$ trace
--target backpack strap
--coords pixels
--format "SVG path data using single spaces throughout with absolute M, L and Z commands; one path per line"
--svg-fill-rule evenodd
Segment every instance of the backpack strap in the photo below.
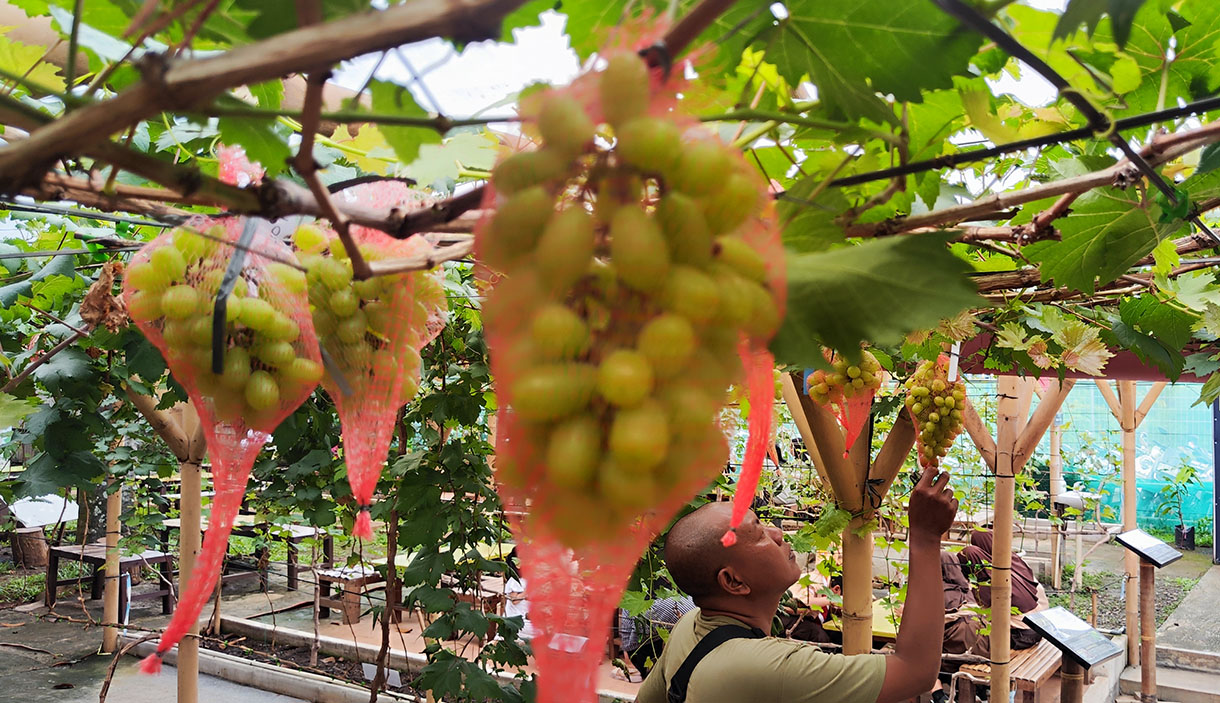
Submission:
M 759 628 L 748 628 L 737 625 L 721 625 L 711 631 L 697 643 L 670 680 L 667 692 L 668 703 L 685 703 L 690 678 L 696 666 L 709 654 L 720 645 L 730 640 L 739 638 L 756 639 L 766 636 Z

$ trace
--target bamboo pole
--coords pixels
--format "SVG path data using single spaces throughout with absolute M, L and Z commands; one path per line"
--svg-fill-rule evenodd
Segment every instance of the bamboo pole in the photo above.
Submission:
M 1081 703 L 1083 696 L 1084 670 L 1080 664 L 1068 657 L 1063 657 L 1060 672 L 1061 680 L 1060 703 Z
M 996 443 L 967 396 L 964 412 L 963 421 L 964 426 L 988 468 L 994 473 L 996 466 Z
M 178 592 L 182 593 L 191 576 L 201 545 L 200 525 L 201 501 L 201 466 L 195 462 L 184 462 L 180 465 L 181 483 L 179 547 L 179 585 Z M 177 703 L 198 703 L 198 637 L 199 628 L 197 621 L 178 645 L 177 672 Z
M 1048 500 L 1050 509 L 1055 512 L 1056 500 L 1058 496 L 1058 483 L 1063 480 L 1062 475 L 1061 436 L 1062 428 L 1058 422 L 1053 422 L 1050 428 L 1050 454 L 1049 461 L 1050 483 Z M 1058 590 L 1062 587 L 1061 550 L 1061 525 L 1052 523 L 1050 551 L 1053 587 Z
M 991 615 L 992 619 L 990 639 L 991 665 L 991 701 L 1008 701 L 1010 688 L 1011 567 L 1015 485 L 1015 475 L 1019 467 L 1015 461 L 1015 449 L 1025 418 L 1020 412 L 1029 406 L 1022 400 L 1033 393 L 1034 380 L 1005 376 L 999 379 L 997 391 L 998 403 L 996 449 L 995 510 L 991 578 Z
M 1141 682 L 1141 703 L 1154 703 L 1157 699 L 1156 667 L 1155 582 L 1155 565 L 1141 560 L 1140 567 L 1140 620 Z
M 116 479 L 112 477 L 107 480 L 107 490 L 111 491 L 106 500 L 105 530 L 106 550 L 103 622 L 107 625 L 103 632 L 103 653 L 112 653 L 116 651 L 118 643 L 119 597 L 119 554 L 118 543 L 120 534 L 121 486 L 116 485 Z
M 1135 435 L 1136 385 L 1134 381 L 1118 381 L 1119 420 L 1122 431 L 1123 456 L 1122 471 L 1123 488 L 1122 511 L 1123 530 L 1128 531 L 1137 528 L 1137 511 Z M 1134 552 L 1127 550 L 1124 557 L 1126 584 L 1125 594 L 1126 630 L 1128 637 L 1128 664 L 1136 667 L 1139 663 L 1139 642 L 1136 634 L 1139 623 L 1137 582 L 1139 566 L 1138 557 Z
M 793 374 L 781 374 L 781 387 L 784 400 L 795 423 L 821 483 L 825 486 L 830 487 L 829 478 L 827 474 L 802 403 L 802 394 L 797 388 Z
M 867 472 L 871 452 L 870 433 L 866 428 L 856 439 L 846 461 L 837 462 L 839 467 L 850 471 L 853 479 L 851 492 L 842 495 L 836 490 L 839 506 L 855 515 L 843 531 L 843 641 L 845 654 L 866 654 L 872 650 L 872 611 L 873 541 L 871 528 L 867 527 L 873 518 L 873 510 L 866 510 L 863 498 L 864 477 Z

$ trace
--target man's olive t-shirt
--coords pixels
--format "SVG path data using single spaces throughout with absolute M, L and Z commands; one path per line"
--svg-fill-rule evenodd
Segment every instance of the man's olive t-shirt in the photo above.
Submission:
M 824 653 L 819 648 L 797 641 L 769 637 L 760 639 L 732 639 L 712 650 L 694 669 L 688 689 L 687 703 L 798 702 L 839 703 L 875 703 L 884 679 L 886 663 L 884 655 L 848 656 Z M 637 703 L 666 703 L 668 682 L 701 638 L 720 625 L 747 625 L 728 616 L 705 617 L 698 608 L 683 616 L 671 633 L 660 658 L 643 684 L 636 698 Z

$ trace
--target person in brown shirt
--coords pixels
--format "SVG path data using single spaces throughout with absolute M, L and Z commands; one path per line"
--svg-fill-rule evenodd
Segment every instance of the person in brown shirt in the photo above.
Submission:
M 720 541 L 729 525 L 731 506 L 726 503 L 707 504 L 675 523 L 666 540 L 665 561 L 676 586 L 690 595 L 698 607 L 682 618 L 672 632 L 664 650 L 636 696 L 639 703 L 691 702 L 702 703 L 811 701 L 842 703 L 896 703 L 930 690 L 938 672 L 943 632 L 942 580 L 939 561 L 940 537 L 950 527 L 958 506 L 948 486 L 948 475 L 925 470 L 910 497 L 910 570 L 906 605 L 893 656 L 828 654 L 810 644 L 765 636 L 783 593 L 801 576 L 794 554 L 778 528 L 763 524 L 751 511 L 736 531 L 738 541 L 728 548 Z M 735 626 L 736 638 L 715 637 L 722 626 Z M 720 643 L 709 649 L 703 638 Z M 698 651 L 692 667 L 688 658 Z

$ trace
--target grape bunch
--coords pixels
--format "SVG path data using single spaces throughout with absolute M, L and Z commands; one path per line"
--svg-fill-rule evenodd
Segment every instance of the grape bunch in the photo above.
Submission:
M 292 235 L 301 262 L 307 271 L 305 279 L 314 324 L 321 347 L 325 349 L 346 383 L 353 385 L 354 392 L 361 393 L 365 383 L 389 382 L 384 374 L 393 369 L 400 371 L 402 387 L 395 409 L 416 395 L 420 379 L 421 358 L 417 346 L 402 341 L 406 329 L 422 330 L 438 300 L 443 305 L 444 294 L 434 277 L 407 273 L 373 277 L 363 281 L 354 280 L 352 264 L 340 239 L 316 225 L 306 224 L 298 227 Z M 361 254 L 369 263 L 391 257 L 388 251 L 365 242 L 358 246 Z M 405 316 L 400 308 L 409 305 L 409 311 Z
M 851 363 L 842 355 L 834 355 L 828 359 L 832 367 L 830 371 L 819 369 L 813 371 L 810 375 L 808 383 L 808 393 L 813 400 L 823 406 L 840 403 L 858 396 L 875 394 L 882 384 L 882 369 L 875 356 L 866 350 L 861 350 L 861 357 L 857 363 Z
M 477 234 L 480 260 L 503 275 L 484 307 L 502 403 L 510 404 L 516 425 L 508 433 L 509 456 L 499 455 L 499 481 L 530 498 L 569 546 L 592 537 L 591 532 L 631 520 L 724 463 L 727 448 L 717 420 L 728 385 L 740 381 L 744 370 L 737 349 L 742 336 L 765 343 L 780 324 L 780 305 L 769 266 L 753 241 L 765 203 L 763 184 L 742 159 L 723 144 L 685 127 L 651 103 L 646 64 L 633 54 L 611 56 L 603 72 L 588 75 L 588 93 L 599 96 L 602 115 L 595 115 L 571 91 L 539 93 L 526 108 L 543 146 L 508 157 L 493 170 L 492 181 L 499 207 Z
M 254 264 L 248 260 L 226 301 L 223 370 L 218 374 L 213 372 L 214 305 L 232 250 L 215 240 L 228 238 L 223 225 L 213 225 L 204 236 L 189 227 L 175 229 L 137 254 L 126 274 L 124 292 L 129 316 L 146 332 L 159 332 L 167 362 L 181 382 L 192 384 L 209 404 L 216 421 L 232 424 L 243 421 L 246 426 L 270 433 L 282 416 L 285 403 L 298 400 L 319 382 L 323 371 L 312 335 L 300 325 L 308 322 L 301 309 L 294 309 L 292 294 L 304 293 L 305 275 L 288 264 L 273 262 Z
M 907 396 L 905 403 L 912 417 L 917 433 L 916 445 L 921 465 L 926 468 L 938 466 L 956 437 L 962 430 L 966 396 L 964 383 L 959 380 L 954 382 L 948 381 L 948 361 L 944 356 L 936 361 L 925 361 L 906 382 Z

